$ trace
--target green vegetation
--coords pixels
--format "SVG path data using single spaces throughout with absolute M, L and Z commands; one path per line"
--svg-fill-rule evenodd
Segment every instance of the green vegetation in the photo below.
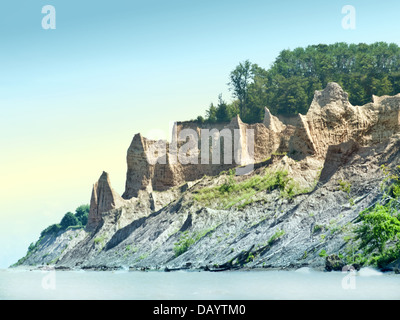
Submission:
M 400 257 L 400 218 L 399 214 L 400 204 L 400 165 L 392 173 L 383 165 L 382 170 L 386 176 L 382 184 L 382 188 L 384 191 L 384 195 L 381 201 L 366 209 L 360 212 L 358 220 L 360 222 L 354 230 L 355 236 L 349 241 L 346 258 L 350 262 L 356 262 L 362 265 L 369 265 L 382 267 L 389 263 L 394 261 Z
M 285 231 L 281 230 L 277 230 L 279 231 L 276 231 L 274 235 L 268 240 L 268 245 L 271 246 L 279 239 L 285 234 Z
M 321 225 L 315 225 L 313 229 L 313 233 L 316 233 L 321 231 L 325 228 Z
M 86 227 L 89 211 L 89 205 L 81 205 L 75 210 L 75 214 L 68 212 L 64 215 L 59 224 L 54 224 L 41 231 L 39 239 L 36 243 L 31 243 L 28 248 L 27 254 L 16 263 L 13 266 L 17 266 L 21 264 L 32 254 L 38 250 L 41 242 L 46 236 L 57 235 L 58 232 L 67 230 L 72 229 L 77 229 Z
M 206 235 L 214 230 L 217 226 L 216 227 L 210 228 L 200 232 L 193 233 L 191 234 L 187 231 L 182 232 L 179 238 L 178 242 L 174 243 L 174 252 L 176 257 L 186 252 L 191 246 L 197 242 Z
M 325 252 L 327 251 L 323 249 L 323 250 L 320 251 L 319 256 L 324 258 L 325 257 L 329 255 Z
M 77 225 L 79 224 L 78 220 L 74 214 L 70 212 L 69 212 L 65 214 L 60 223 L 61 228 L 66 230 L 68 227 Z
M 272 114 L 293 115 L 299 113 L 306 114 L 313 98 L 315 90 L 324 89 L 329 82 L 337 82 L 349 95 L 350 102 L 354 105 L 363 105 L 371 101 L 371 95 L 392 95 L 400 92 L 400 48 L 397 44 L 381 42 L 370 44 L 361 43 L 357 44 L 337 43 L 329 45 L 323 44 L 281 51 L 272 66 L 267 70 L 247 60 L 241 63 L 229 74 L 229 86 L 234 100 L 230 103 L 225 102 L 220 94 L 218 105 L 211 104 L 206 114 L 206 118 L 199 116 L 197 121 L 210 123 L 231 121 L 229 120 L 238 113 L 244 121 L 250 123 L 261 122 L 264 115 L 264 106 L 268 107 Z
M 95 238 L 94 241 L 95 244 L 102 244 L 105 240 L 105 236 L 104 234 L 100 236 Z
M 138 259 L 139 261 L 142 260 L 146 259 L 148 257 L 149 253 L 145 253 L 141 255 L 140 255 Z
M 189 247 L 193 245 L 198 239 L 195 238 L 190 236 L 186 230 L 180 237 L 178 241 L 179 242 L 174 243 L 174 252 L 176 257 L 177 257 L 185 252 L 189 249 Z
M 339 185 L 339 189 L 344 192 L 345 192 L 349 195 L 351 191 L 351 183 L 346 181 L 340 180 L 338 181 Z
M 340 190 L 346 193 L 347 195 L 348 200 L 350 205 L 353 206 L 355 205 L 355 201 L 354 200 L 351 196 L 351 183 L 343 180 L 340 180 L 338 181 L 339 185 L 339 190 Z
M 308 191 L 306 190 L 301 190 L 288 175 L 288 171 L 278 170 L 271 173 L 267 168 L 264 173 L 264 174 L 251 176 L 250 178 L 236 183 L 234 176 L 234 170 L 230 170 L 227 177 L 222 185 L 203 189 L 198 191 L 193 198 L 197 201 L 207 205 L 216 203 L 219 209 L 228 209 L 238 204 L 238 208 L 242 208 L 247 205 L 253 202 L 252 197 L 258 193 L 267 191 L 269 192 L 276 189 L 280 190 L 282 197 L 289 199 L 297 195 Z

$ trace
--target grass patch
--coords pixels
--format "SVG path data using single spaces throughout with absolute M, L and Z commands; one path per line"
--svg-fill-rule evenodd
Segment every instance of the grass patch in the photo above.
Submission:
M 268 243 L 269 246 L 271 246 L 280 238 L 285 234 L 285 231 L 281 230 L 277 230 L 279 231 L 276 231 L 274 235 L 269 239 L 267 243 Z
M 343 180 L 340 180 L 338 181 L 339 185 L 339 190 L 340 190 L 348 194 L 349 195 L 350 195 L 351 189 L 351 183 Z
M 182 233 L 181 234 L 179 240 L 175 243 L 174 244 L 174 249 L 175 257 L 177 257 L 186 252 L 191 246 L 197 242 L 207 234 L 212 231 L 217 227 L 215 227 L 204 230 L 205 231 L 189 234 L 188 230 Z
M 323 230 L 325 228 L 321 225 L 315 225 L 313 229 L 313 233 L 317 233 Z
M 288 172 L 283 170 L 279 170 L 272 172 L 266 169 L 263 175 L 255 175 L 243 181 L 237 182 L 234 177 L 234 170 L 230 170 L 228 175 L 222 185 L 199 190 L 193 197 L 196 201 L 206 205 L 217 204 L 218 209 L 229 209 L 238 204 L 238 208 L 242 208 L 250 204 L 254 201 L 253 197 L 260 192 L 270 192 L 276 189 L 281 190 L 281 196 L 285 198 L 291 198 L 298 194 L 303 193 L 304 190 L 300 190 L 292 179 L 288 176 Z
M 102 235 L 98 237 L 97 237 L 93 240 L 96 245 L 99 245 L 100 248 L 99 251 L 103 250 L 103 249 L 105 245 L 105 243 L 106 235 L 104 234 Z
M 329 255 L 325 252 L 327 251 L 323 249 L 323 251 L 322 249 L 319 253 L 319 256 L 323 258 Z

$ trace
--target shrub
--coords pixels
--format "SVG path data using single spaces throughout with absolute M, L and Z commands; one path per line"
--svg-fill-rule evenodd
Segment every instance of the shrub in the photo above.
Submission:
M 82 205 L 78 207 L 75 211 L 75 216 L 77 219 L 80 225 L 85 226 L 86 226 L 88 219 L 88 215 L 90 210 L 90 206 L 86 204 L 87 205 Z
M 352 183 L 348 182 L 342 180 L 339 180 L 339 189 L 342 191 L 347 192 L 345 193 L 350 194 L 351 190 L 351 184 Z
M 174 248 L 175 256 L 177 257 L 187 251 L 191 246 L 197 242 L 202 238 L 209 233 L 214 231 L 218 226 L 219 225 L 212 227 L 202 231 L 203 232 L 198 232 L 194 233 L 191 235 L 189 235 L 188 231 L 183 232 L 180 237 L 178 241 L 179 242 L 174 243 Z
M 62 228 L 60 224 L 53 224 L 45 229 L 41 232 L 40 237 L 41 238 L 46 235 L 55 234 L 57 234 L 61 229 Z
M 189 236 L 187 232 L 184 232 L 181 236 L 179 240 L 174 244 L 174 248 L 175 256 L 177 257 L 185 252 L 189 249 L 189 247 L 193 245 L 196 241 L 195 239 Z
M 359 221 L 361 222 L 354 230 L 355 235 L 352 240 L 355 241 L 352 250 L 352 259 L 357 258 L 362 264 L 371 265 L 382 267 L 389 263 L 394 261 L 400 257 L 400 224 L 399 215 L 400 203 L 399 199 L 400 183 L 399 174 L 400 166 L 390 171 L 384 164 L 381 168 L 385 176 L 382 182 L 381 187 L 384 192 L 382 199 L 377 203 L 363 211 L 359 213 Z
M 377 204 L 370 212 L 366 211 L 361 212 L 359 216 L 363 222 L 361 226 L 356 229 L 356 238 L 361 240 L 360 248 L 365 249 L 367 253 L 372 253 L 376 248 L 380 254 L 383 254 L 386 248 L 387 241 L 395 240 L 400 234 L 400 221 L 389 213 L 387 207 Z
M 328 256 L 326 252 L 327 251 L 323 249 L 323 250 L 320 251 L 319 255 L 320 257 L 324 257 Z
M 268 240 L 268 245 L 271 246 L 273 245 L 273 243 L 285 234 L 285 231 L 281 230 L 277 230 L 279 231 L 276 231 L 274 235 Z
M 73 213 L 69 212 L 67 212 L 62 219 L 60 223 L 62 229 L 66 229 L 70 226 L 75 226 L 79 224 L 79 221 Z
M 315 225 L 313 229 L 313 233 L 316 233 L 322 230 L 323 228 L 323 226 L 319 225 Z

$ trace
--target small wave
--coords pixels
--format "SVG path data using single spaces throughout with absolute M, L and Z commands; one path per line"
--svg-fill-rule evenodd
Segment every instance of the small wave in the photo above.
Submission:
M 72 272 L 77 273 L 85 273 L 86 271 L 82 269 L 78 268 L 77 269 L 73 269 Z
M 359 276 L 367 277 L 376 276 L 382 276 L 383 274 L 383 273 L 377 270 L 372 268 L 366 267 L 367 268 L 362 268 L 358 273 Z
M 295 271 L 295 272 L 300 273 L 307 274 L 311 273 L 311 269 L 308 267 L 302 267 L 296 270 Z

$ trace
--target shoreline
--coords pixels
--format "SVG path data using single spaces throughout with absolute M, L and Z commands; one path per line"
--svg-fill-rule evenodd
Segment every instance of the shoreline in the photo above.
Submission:
M 118 267 L 91 267 L 79 268 L 59 267 L 52 265 L 41 265 L 39 266 L 22 266 L 0 269 L 0 271 L 14 271 L 18 272 L 25 271 L 31 272 L 38 271 L 46 272 L 47 271 L 84 272 L 115 272 L 119 271 L 134 272 L 145 272 L 168 273 L 184 272 L 197 273 L 218 273 L 241 272 L 272 272 L 276 271 L 287 272 L 301 272 L 300 270 L 304 269 L 304 272 L 314 273 L 350 273 L 350 271 L 336 271 L 334 270 L 328 271 L 323 268 L 316 268 L 304 266 L 298 268 L 294 267 L 280 268 L 233 268 L 229 269 L 207 268 L 208 267 L 200 268 L 175 268 L 171 269 L 167 268 L 145 268 L 131 267 L 127 268 L 122 266 Z M 382 274 L 400 274 L 399 270 L 389 269 L 381 269 L 370 266 L 366 266 L 354 271 L 358 274 L 361 270 L 373 270 Z

